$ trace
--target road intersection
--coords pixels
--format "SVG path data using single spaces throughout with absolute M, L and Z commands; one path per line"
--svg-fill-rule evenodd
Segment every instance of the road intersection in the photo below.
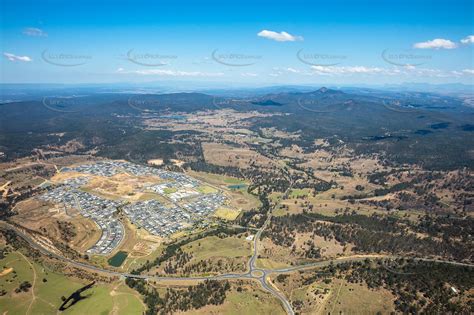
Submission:
M 248 269 L 246 273 L 229 273 L 215 276 L 191 277 L 173 277 L 146 275 L 139 275 L 105 269 L 85 263 L 76 261 L 52 252 L 36 243 L 29 235 L 15 226 L 5 221 L 0 221 L 0 226 L 13 230 L 31 246 L 44 254 L 70 264 L 77 267 L 97 272 L 104 273 L 111 276 L 117 276 L 125 278 L 132 278 L 141 279 L 149 281 L 188 281 L 193 280 L 197 281 L 210 280 L 226 280 L 230 279 L 253 280 L 258 281 L 261 285 L 263 289 L 271 294 L 281 302 L 286 313 L 290 315 L 295 315 L 291 304 L 284 294 L 272 285 L 268 279 L 270 274 L 279 274 L 327 266 L 331 264 L 337 264 L 347 262 L 362 261 L 368 258 L 387 258 L 391 259 L 402 258 L 413 258 L 408 257 L 389 255 L 359 255 L 336 258 L 302 265 L 294 266 L 278 269 L 269 269 L 257 267 L 256 263 L 258 256 L 259 243 L 262 234 L 270 222 L 272 217 L 272 213 L 291 191 L 293 184 L 290 174 L 288 174 L 290 185 L 276 204 L 268 210 L 267 217 L 263 225 L 257 231 L 253 240 L 253 252 L 248 262 Z M 473 264 L 424 258 L 414 258 L 415 260 L 445 263 L 473 267 Z
M 193 277 L 173 277 L 146 275 L 139 275 L 111 270 L 105 269 L 89 264 L 70 259 L 52 252 L 36 243 L 29 235 L 15 226 L 5 221 L 0 221 L 0 227 L 15 231 L 17 235 L 24 239 L 31 247 L 41 252 L 41 253 L 79 268 L 114 276 L 125 278 L 130 278 L 141 279 L 149 281 L 188 281 L 193 280 L 197 281 L 210 280 L 227 280 L 231 279 L 250 280 L 255 280 L 261 283 L 262 287 L 281 301 L 285 310 L 289 314 L 294 314 L 293 310 L 290 303 L 283 294 L 272 286 L 268 281 L 268 276 L 272 274 L 280 274 L 303 270 L 307 270 L 327 266 L 331 264 L 339 264 L 347 262 L 362 261 L 372 258 L 385 258 L 389 259 L 408 258 L 420 261 L 443 263 L 461 266 L 466 266 L 474 268 L 474 264 L 426 258 L 418 258 L 390 255 L 357 255 L 325 260 L 307 264 L 278 269 L 266 269 L 255 267 L 255 259 L 251 259 L 249 264 L 252 268 L 245 273 L 231 273 L 213 276 Z M 256 250 L 251 258 L 255 257 Z

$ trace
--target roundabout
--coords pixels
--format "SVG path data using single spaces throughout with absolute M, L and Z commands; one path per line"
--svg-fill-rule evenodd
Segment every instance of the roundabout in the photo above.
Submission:
M 255 269 L 250 272 L 251 277 L 256 278 L 263 278 L 265 276 L 265 272 L 263 270 L 257 269 Z

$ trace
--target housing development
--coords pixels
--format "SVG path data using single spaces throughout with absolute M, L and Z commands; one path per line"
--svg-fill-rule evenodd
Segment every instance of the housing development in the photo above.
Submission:
M 189 227 L 209 216 L 226 202 L 226 198 L 222 192 L 217 189 L 207 186 L 195 179 L 182 173 L 172 172 L 122 161 L 100 161 L 100 162 L 61 169 L 60 173 L 68 177 L 57 185 L 50 186 L 47 192 L 39 196 L 39 199 L 60 205 L 67 214 L 69 208 L 78 210 L 82 216 L 90 218 L 95 222 L 102 232 L 99 241 L 86 252 L 93 254 L 109 254 L 116 249 L 124 237 L 124 227 L 116 215 L 120 212 L 125 214 L 132 223 L 154 235 L 166 237 L 184 228 Z M 141 185 L 138 193 L 148 194 L 149 199 L 141 200 L 131 200 L 124 197 L 112 198 L 97 189 L 93 189 L 88 186 L 92 183 L 91 175 L 97 182 L 97 178 L 110 178 L 119 175 L 124 175 L 133 180 L 145 176 L 148 181 L 157 183 L 148 183 Z
M 66 1 L 0 0 L 1 73 L 0 78 L 0 315 L 218 315 L 304 315 L 427 314 L 474 314 L 474 0 L 346 1 L 236 1 L 232 2 L 127 0 Z
M 88 217 L 95 221 L 101 230 L 102 234 L 100 239 L 97 244 L 88 250 L 89 253 L 100 254 L 108 254 L 114 250 L 119 244 L 123 238 L 124 234 L 124 229 L 122 224 L 112 217 L 117 211 L 120 203 L 110 200 L 104 199 L 76 188 L 77 181 L 69 181 L 62 186 L 55 188 L 40 196 L 39 198 L 44 200 L 62 204 L 66 212 L 68 208 L 75 208 L 79 210 L 83 216 Z

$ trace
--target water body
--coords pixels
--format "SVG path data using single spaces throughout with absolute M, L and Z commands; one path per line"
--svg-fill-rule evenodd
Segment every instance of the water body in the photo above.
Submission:
M 119 251 L 112 257 L 108 260 L 108 264 L 114 267 L 120 267 L 127 257 L 128 255 L 128 253 L 123 251 Z
M 244 188 L 248 185 L 244 184 L 232 184 L 234 185 L 229 185 L 228 188 L 233 189 L 237 189 L 235 190 Z

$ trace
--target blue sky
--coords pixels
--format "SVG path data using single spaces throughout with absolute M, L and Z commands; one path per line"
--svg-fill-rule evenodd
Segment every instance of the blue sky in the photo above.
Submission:
M 169 1 L 43 1 L 1 0 L 1 83 L 108 83 L 121 82 L 188 81 L 231 83 L 244 85 L 297 84 L 377 84 L 410 82 L 449 83 L 458 82 L 472 84 L 474 76 L 474 10 L 472 1 L 285 1 L 177 1 L 173 3 Z

